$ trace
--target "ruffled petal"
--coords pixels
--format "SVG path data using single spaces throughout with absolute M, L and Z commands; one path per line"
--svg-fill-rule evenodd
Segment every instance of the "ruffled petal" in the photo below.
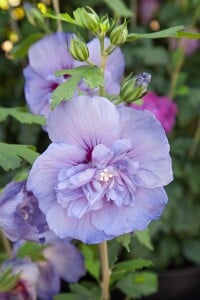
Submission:
M 172 172 L 171 159 L 169 153 L 169 144 L 166 137 L 165 133 L 160 123 L 150 112 L 146 111 L 141 111 L 126 107 L 119 107 L 118 109 L 120 113 L 122 130 L 122 137 L 130 139 L 132 143 L 132 150 L 128 154 L 129 158 L 131 158 L 139 162 L 139 169 L 137 181 L 139 184 L 139 186 L 150 188 L 160 187 L 165 185 L 172 181 L 173 177 Z M 148 172 L 149 180 L 146 175 Z M 150 178 L 152 173 L 152 178 Z
M 77 282 L 80 278 L 81 277 L 85 275 L 86 271 L 84 265 L 84 260 L 82 255 L 80 251 L 78 251 L 76 247 L 73 245 L 69 243 L 64 243 L 58 242 L 49 247 L 45 248 L 43 252 L 45 257 L 47 258 L 47 260 L 51 262 L 59 275 L 62 279 L 68 282 Z
M 54 111 L 50 112 L 47 122 L 47 129 L 50 139 L 55 142 L 67 142 L 78 145 L 89 152 L 93 150 L 96 145 L 101 144 L 108 146 L 112 145 L 115 139 L 119 137 L 120 133 L 119 115 L 115 106 L 105 98 L 97 96 L 92 97 L 88 96 L 78 96 L 56 107 Z
M 109 240 L 113 237 L 106 234 L 102 231 L 97 229 L 92 225 L 90 213 L 85 214 L 81 219 L 67 217 L 67 211 L 62 208 L 58 204 L 54 203 L 50 208 L 47 214 L 47 221 L 49 225 L 49 226 L 55 233 L 55 234 L 61 238 L 69 237 L 80 240 L 85 243 L 91 244 L 100 243 L 105 240 Z
M 53 202 L 56 201 L 56 190 L 58 179 L 58 174 L 60 169 L 78 164 L 80 162 L 84 161 L 86 153 L 81 149 L 77 146 L 73 145 L 58 143 L 52 143 L 47 149 L 44 153 L 37 158 L 29 174 L 27 185 L 28 190 L 32 191 L 38 200 L 41 209 L 45 214 Z
M 46 77 L 48 74 L 54 74 L 56 70 L 68 69 L 73 67 L 74 60 L 71 56 L 67 50 L 69 42 L 72 36 L 73 35 L 61 32 L 56 32 L 58 33 L 51 34 L 40 40 L 31 46 L 28 53 L 29 58 L 29 62 L 34 71 Z
M 142 188 L 137 190 L 135 194 L 135 206 L 129 206 L 117 207 L 109 202 L 105 203 L 103 209 L 93 212 L 91 222 L 97 229 L 105 232 L 105 234 L 110 235 L 116 236 L 131 232 L 138 230 L 144 230 L 152 220 L 159 218 L 166 204 L 167 200 L 167 196 L 163 188 L 149 189 Z

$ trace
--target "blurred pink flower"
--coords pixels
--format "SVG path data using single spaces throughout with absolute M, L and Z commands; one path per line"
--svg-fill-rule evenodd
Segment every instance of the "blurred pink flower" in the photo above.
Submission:
M 140 0 L 139 3 L 139 12 L 140 20 L 142 25 L 147 25 L 150 21 L 154 15 L 155 13 L 159 8 L 160 4 L 160 0 Z
M 161 123 L 166 132 L 166 133 L 170 133 L 172 130 L 175 123 L 175 120 L 177 112 L 177 105 L 173 102 L 169 98 L 165 96 L 161 96 L 157 95 L 153 92 L 148 92 L 143 98 L 143 105 L 131 104 L 132 108 L 133 107 L 140 110 L 148 110 L 152 112 L 155 116 Z

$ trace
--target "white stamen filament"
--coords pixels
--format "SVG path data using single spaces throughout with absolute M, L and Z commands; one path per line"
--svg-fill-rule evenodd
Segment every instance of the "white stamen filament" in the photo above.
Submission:
M 105 168 L 100 174 L 100 181 L 104 182 L 108 182 L 109 180 L 113 178 L 113 174 L 107 169 Z
M 29 218 L 29 214 L 28 213 L 25 209 L 21 209 L 22 217 L 25 221 L 26 220 Z

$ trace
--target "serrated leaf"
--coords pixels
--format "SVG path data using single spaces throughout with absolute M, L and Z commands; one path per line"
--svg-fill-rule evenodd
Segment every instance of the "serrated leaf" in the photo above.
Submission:
M 127 38 L 127 41 L 134 41 L 140 39 L 151 39 L 164 38 L 173 37 L 177 37 L 179 31 L 181 31 L 185 27 L 180 25 L 181 26 L 177 26 L 166 29 L 159 31 L 151 33 L 146 33 L 140 34 L 134 33 L 130 33 Z
M 134 234 L 140 243 L 150 250 L 153 250 L 154 248 L 151 242 L 151 239 L 149 230 L 147 228 L 147 230 L 135 232 Z
M 29 48 L 30 48 L 31 45 L 40 39 L 44 37 L 44 34 L 40 33 L 36 33 L 29 36 L 25 39 L 19 44 L 14 47 L 11 52 L 11 56 L 12 55 L 14 59 L 20 59 L 26 56 Z
M 14 144 L 0 143 L 0 167 L 2 167 L 6 172 L 10 169 L 14 169 L 20 166 L 20 164 L 22 160 L 23 159 L 32 164 L 38 156 L 40 154 L 33 150 L 34 148 L 33 146 L 23 145 Z
M 115 270 L 117 270 L 122 271 L 122 270 L 130 272 L 134 272 L 136 270 L 141 269 L 145 267 L 148 267 L 153 265 L 152 261 L 140 258 L 137 259 L 129 260 L 128 261 L 120 262 L 114 265 L 113 268 Z
M 82 66 L 72 69 L 64 70 L 56 72 L 56 76 L 71 75 L 69 79 L 65 82 L 61 84 L 56 88 L 52 94 L 52 99 L 51 106 L 53 110 L 60 102 L 64 100 L 64 101 L 68 100 L 73 97 L 74 93 L 77 88 L 80 81 L 84 80 L 87 85 L 91 88 L 97 88 L 103 86 L 104 82 L 103 76 L 100 70 L 97 66 L 89 66 L 85 65 L 87 66 Z
M 112 0 L 114 1 L 107 0 L 103 0 L 107 5 L 109 7 L 113 10 L 113 12 L 119 16 L 129 18 L 127 17 L 132 17 L 133 15 L 133 14 L 132 10 L 128 9 L 122 0 Z
M 137 272 L 134 274 L 129 274 L 122 279 L 118 282 L 117 283 L 117 287 L 125 294 L 130 297 L 134 299 L 137 298 L 141 298 L 142 296 L 146 296 L 154 293 L 157 291 L 158 285 L 157 275 L 155 273 L 151 272 Z
M 111 276 L 111 283 L 113 283 L 124 277 L 127 273 L 134 273 L 136 270 L 151 266 L 153 265 L 152 261 L 147 260 L 139 258 L 138 259 L 130 260 L 123 262 L 118 263 L 113 266 L 112 269 L 113 270 Z
M 92 276 L 96 279 L 98 280 L 99 279 L 100 265 L 99 261 L 95 256 L 95 254 L 93 250 L 92 251 L 92 246 L 84 245 L 82 245 L 81 248 L 81 250 L 84 256 L 84 258 L 86 269 L 90 274 Z
M 38 261 L 45 260 L 45 258 L 42 252 L 48 246 L 47 244 L 43 245 L 41 245 L 37 243 L 27 241 L 29 242 L 25 242 L 19 249 L 17 253 L 17 257 L 22 259 L 28 256 L 29 257 L 30 257 L 32 261 Z
M 117 237 L 117 241 L 128 251 L 126 252 L 130 252 L 130 251 L 131 235 L 129 234 L 123 234 L 125 235 L 120 235 L 122 236 Z
M 4 292 L 12 290 L 16 285 L 19 280 L 20 276 L 20 272 L 19 274 L 12 274 L 12 272 L 11 268 L 9 268 L 4 271 L 1 271 L 0 278 L 0 292 Z
M 0 121 L 4 121 L 8 116 L 11 116 L 19 121 L 20 123 L 25 124 L 33 124 L 45 125 L 45 118 L 39 115 L 32 114 L 25 111 L 25 108 L 18 107 L 14 108 L 5 108 L 1 107 L 0 110 Z

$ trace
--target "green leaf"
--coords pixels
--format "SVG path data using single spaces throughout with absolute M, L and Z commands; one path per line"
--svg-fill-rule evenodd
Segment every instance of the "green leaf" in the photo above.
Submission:
M 128 251 L 126 252 L 130 252 L 130 251 L 131 235 L 129 234 L 126 234 L 122 235 L 118 237 L 117 236 L 117 240 L 121 245 L 122 243 L 122 246 Z
M 189 32 L 183 31 L 178 31 L 176 36 L 181 38 L 196 39 L 200 39 L 200 33 Z
M 37 243 L 33 242 L 25 242 L 19 249 L 17 253 L 17 257 L 19 258 L 23 258 L 28 256 L 29 257 L 33 260 L 31 261 L 38 261 L 45 260 L 45 258 L 42 252 L 48 245 L 41 245 Z
M 78 25 L 80 24 L 77 24 L 76 20 L 71 17 L 68 13 L 63 13 L 55 14 L 52 12 L 48 12 L 44 14 L 44 16 L 50 18 L 63 21 L 73 24 Z
M 20 276 L 20 273 L 18 274 L 13 275 L 12 272 L 11 268 L 9 268 L 4 271 L 1 271 L 0 278 L 0 292 L 4 292 L 12 290 L 16 285 L 19 280 Z
M 84 256 L 86 269 L 90 274 L 92 276 L 96 279 L 98 280 L 99 279 L 100 265 L 98 258 L 96 258 L 95 253 L 93 250 L 92 246 L 84 245 L 84 243 L 81 247 L 81 250 Z
M 132 273 L 139 269 L 143 269 L 141 268 L 152 266 L 153 264 L 151 261 L 139 258 L 138 259 L 130 260 L 123 262 L 118 263 L 113 266 L 112 268 L 113 270 L 111 276 L 111 283 L 115 282 L 120 279 L 124 277 L 127 273 Z
M 151 39 L 164 38 L 173 37 L 177 37 L 178 32 L 183 29 L 184 29 L 184 26 L 180 26 L 182 25 L 178 26 L 177 26 L 166 29 L 159 31 L 151 33 L 146 33 L 142 34 L 132 33 L 128 35 L 127 40 L 128 41 L 134 41 L 140 39 Z
M 107 5 L 109 7 L 113 10 L 113 12 L 119 16 L 129 18 L 127 17 L 131 17 L 133 16 L 133 12 L 129 9 L 126 6 L 122 0 L 112 0 L 114 1 L 107 0 L 103 0 Z
M 20 166 L 20 164 L 22 160 L 23 159 L 32 164 L 38 156 L 40 154 L 35 151 L 33 146 L 26 145 L 10 144 L 4 143 L 0 143 L 0 165 L 3 169 L 7 171 L 10 169 L 14 169 Z
M 1 107 L 0 110 L 0 121 L 4 121 L 8 116 L 11 116 L 19 121 L 20 123 L 24 124 L 33 124 L 33 123 L 41 125 L 45 125 L 45 118 L 39 115 L 32 114 L 25 111 L 25 108 L 20 107 L 12 108 L 5 108 Z
M 40 39 L 44 37 L 44 34 L 42 33 L 36 33 L 29 36 L 25 39 L 19 44 L 14 47 L 11 52 L 11 56 L 12 55 L 14 59 L 20 59 L 26 56 L 29 48 L 30 48 L 31 45 Z
M 53 110 L 60 102 L 64 100 L 64 101 L 69 100 L 73 96 L 76 89 L 80 81 L 83 79 L 85 82 L 91 89 L 96 88 L 103 86 L 104 82 L 103 76 L 100 70 L 97 66 L 91 66 L 85 65 L 87 66 L 82 66 L 72 69 L 64 70 L 56 72 L 56 76 L 71 75 L 69 79 L 65 82 L 61 84 L 56 88 L 52 94 L 52 101 L 51 105 Z
M 151 266 L 154 264 L 149 260 L 147 260 L 140 258 L 136 259 L 130 260 L 124 262 L 120 262 L 114 265 L 113 268 L 115 270 L 130 272 L 134 272 L 135 270 L 142 269 L 142 268 Z
M 134 234 L 140 243 L 150 250 L 153 250 L 154 248 L 151 242 L 151 238 L 149 230 L 148 229 L 143 231 L 138 231 L 134 233 Z
M 99 299 L 98 295 L 96 295 L 94 294 L 92 289 L 90 290 L 84 286 L 80 284 L 76 283 L 77 284 L 70 284 L 70 290 L 77 295 L 82 296 L 82 299 L 92 300 Z
M 122 279 L 118 282 L 117 281 L 117 286 L 123 293 L 132 298 L 141 298 L 142 296 L 146 296 L 152 294 L 156 292 L 158 287 L 158 282 L 156 274 L 155 274 L 151 272 L 137 272 L 134 274 L 129 274 Z

